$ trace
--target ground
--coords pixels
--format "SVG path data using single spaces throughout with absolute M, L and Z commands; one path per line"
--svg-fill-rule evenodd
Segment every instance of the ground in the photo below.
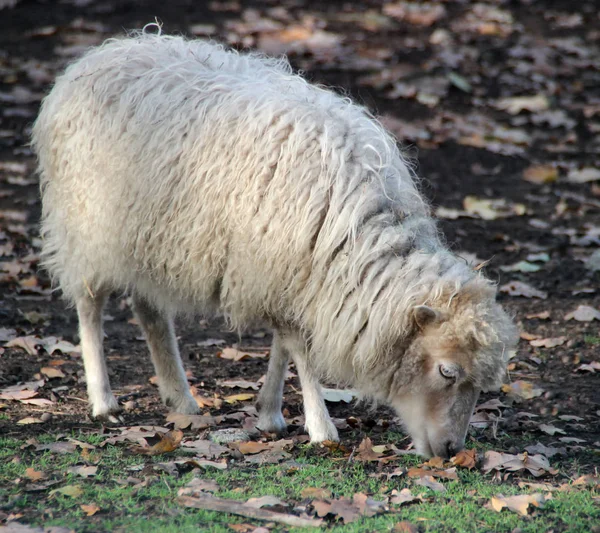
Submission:
M 597 471 L 600 460 L 600 329 L 600 125 L 599 18 L 595 1 L 381 2 L 269 2 L 66 0 L 59 3 L 24 0 L 0 13 L 0 339 L 0 516 L 8 532 L 19 523 L 42 527 L 59 526 L 81 531 L 247 531 L 284 530 L 290 526 L 238 517 L 184 507 L 176 492 L 197 477 L 217 484 L 190 494 L 200 500 L 212 491 L 220 497 L 245 501 L 250 496 L 274 495 L 287 502 L 270 508 L 294 515 L 325 516 L 324 526 L 342 531 L 597 531 L 600 526 Z M 40 200 L 34 160 L 27 142 L 39 103 L 57 73 L 88 46 L 157 19 L 167 33 L 214 37 L 239 49 L 258 48 L 269 54 L 287 53 L 293 66 L 314 82 L 329 86 L 370 108 L 397 137 L 414 162 L 450 247 L 499 283 L 499 299 L 520 325 L 521 339 L 502 392 L 483 395 L 466 443 L 481 458 L 473 470 L 459 466 L 454 474 L 440 474 L 454 465 L 429 464 L 417 471 L 418 458 L 401 453 L 410 443 L 390 411 L 337 401 L 327 402 L 340 430 L 342 447 L 309 447 L 305 441 L 299 385 L 295 375 L 286 381 L 285 406 L 291 434 L 286 442 L 260 435 L 261 447 L 249 451 L 234 444 L 213 453 L 197 453 L 194 465 L 180 444 L 204 441 L 209 430 L 252 425 L 252 402 L 266 370 L 270 331 L 229 332 L 218 317 L 178 323 L 181 352 L 196 394 L 211 419 L 176 421 L 170 456 L 146 454 L 156 432 L 169 427 L 152 378 L 153 372 L 126 296 L 115 296 L 106 310 L 106 344 L 112 384 L 123 407 L 123 427 L 151 426 L 142 436 L 125 429 L 123 442 L 103 442 L 121 431 L 89 420 L 74 313 L 50 287 L 47 274 L 38 268 Z M 544 506 L 531 506 L 524 514 L 494 509 L 500 495 L 539 494 Z M 550 460 L 535 479 L 523 467 L 535 453 Z M 343 514 L 321 506 L 352 496 L 345 526 L 338 518 Z M 520 455 L 529 447 L 528 454 L 492 470 L 493 452 Z M 390 491 L 408 488 L 422 499 L 401 506 Z M 88 478 L 67 469 L 73 466 L 98 467 Z M 145 446 L 146 452 L 133 451 L 127 438 Z M 239 362 L 221 356 L 249 352 Z M 429 487 L 431 474 L 446 485 Z M 302 491 L 311 487 L 327 490 L 318 494 Z M 84 504 L 99 507 L 89 517 Z M 61 451 L 43 446 L 62 442 Z M 369 504 L 357 502 L 367 493 Z

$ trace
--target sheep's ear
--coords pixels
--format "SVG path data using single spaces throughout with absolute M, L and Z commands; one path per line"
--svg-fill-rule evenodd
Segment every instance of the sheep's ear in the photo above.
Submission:
M 417 325 L 420 329 L 422 329 L 438 320 L 439 316 L 439 313 L 430 307 L 423 305 L 418 305 L 413 310 L 414 318 Z

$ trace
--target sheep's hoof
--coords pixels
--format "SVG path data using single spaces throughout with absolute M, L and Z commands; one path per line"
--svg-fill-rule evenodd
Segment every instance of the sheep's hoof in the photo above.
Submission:
M 122 425 L 124 423 L 124 419 L 121 415 L 121 409 L 113 398 L 113 402 L 109 402 L 107 405 L 100 407 L 92 408 L 90 416 L 92 420 L 106 424 Z
M 339 437 L 337 429 L 333 424 L 333 422 L 329 421 L 324 427 L 320 428 L 306 428 L 309 434 L 311 444 L 318 444 L 326 441 L 339 442 Z
M 175 400 L 171 398 L 167 398 L 164 403 L 168 407 L 174 412 L 181 414 L 194 415 L 200 413 L 200 409 L 197 403 L 192 396 L 188 396 L 190 397 L 185 397 Z
M 287 425 L 283 416 L 280 412 L 272 415 L 263 414 L 259 414 L 259 419 L 256 425 L 256 428 L 264 432 L 269 433 L 282 434 L 287 432 Z

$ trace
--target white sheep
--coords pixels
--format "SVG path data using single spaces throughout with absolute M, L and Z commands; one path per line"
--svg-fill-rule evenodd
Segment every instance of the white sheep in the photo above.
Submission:
M 110 39 L 69 66 L 44 101 L 33 131 L 33 145 L 38 155 L 43 201 L 43 261 L 67 299 L 76 304 L 92 416 L 109 416 L 119 408 L 110 388 L 102 346 L 102 308 L 110 292 L 130 291 L 158 375 L 161 395 L 167 406 L 184 413 L 197 413 L 198 407 L 190 393 L 174 336 L 173 317 L 178 313 L 210 313 L 220 309 L 235 329 L 263 319 L 275 328 L 267 379 L 259 399 L 259 428 L 280 432 L 286 427 L 281 411 L 284 377 L 290 356 L 295 363 L 303 389 L 306 423 L 312 442 L 339 438 L 322 399 L 319 378 L 352 386 L 369 398 L 395 406 L 421 454 L 447 456 L 461 448 L 479 390 L 498 387 L 504 376 L 508 351 L 515 342 L 514 325 L 495 301 L 496 287 L 443 246 L 428 207 L 416 187 L 414 176 L 390 134 L 363 108 L 294 74 L 286 60 L 233 52 L 210 42 L 142 33 L 121 39 Z

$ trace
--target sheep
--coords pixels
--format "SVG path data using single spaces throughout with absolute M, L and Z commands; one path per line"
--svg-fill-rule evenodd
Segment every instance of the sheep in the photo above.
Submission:
M 188 386 L 174 334 L 174 316 L 222 313 L 235 330 L 263 320 L 275 330 L 267 376 L 258 400 L 260 430 L 284 432 L 287 426 L 281 412 L 284 377 L 290 358 L 295 362 L 303 392 L 306 427 L 312 442 L 339 440 L 319 387 L 322 380 L 356 388 L 363 397 L 395 407 L 420 455 L 449 457 L 462 448 L 479 391 L 500 387 L 515 338 L 514 323 L 495 300 L 496 286 L 445 246 L 411 167 L 394 140 L 366 109 L 293 73 L 287 59 L 235 52 L 215 43 L 141 32 L 108 40 L 68 66 L 44 101 L 33 128 L 32 145 L 38 157 L 42 197 L 43 264 L 68 302 L 76 306 L 92 417 L 112 417 L 119 407 L 111 391 L 102 346 L 102 310 L 109 293 L 122 290 L 132 295 L 134 310 L 146 337 L 164 404 L 181 413 L 199 412 Z

